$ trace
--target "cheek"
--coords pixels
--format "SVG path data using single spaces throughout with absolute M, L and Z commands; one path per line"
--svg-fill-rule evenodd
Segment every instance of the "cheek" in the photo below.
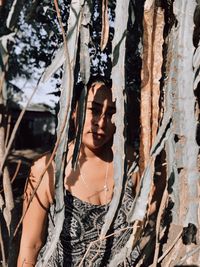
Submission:
M 90 119 L 86 119 L 84 123 L 83 132 L 85 132 L 91 129 L 92 121 Z

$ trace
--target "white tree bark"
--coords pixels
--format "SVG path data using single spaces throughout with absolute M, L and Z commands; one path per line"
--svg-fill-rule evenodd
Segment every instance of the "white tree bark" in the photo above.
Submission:
M 195 74 L 193 66 L 193 58 L 195 50 L 192 38 L 194 24 L 193 21 L 193 16 L 196 5 L 196 1 L 180 1 L 176 0 L 173 7 L 177 22 L 173 27 L 169 37 L 168 52 L 168 60 L 169 64 L 168 77 L 165 90 L 166 94 L 165 108 L 173 110 L 172 117 L 173 122 L 172 127 L 172 134 L 167 143 L 166 149 L 167 155 L 168 177 L 169 181 L 172 185 L 171 187 L 172 191 L 170 195 L 174 204 L 172 211 L 172 222 L 170 228 L 168 243 L 168 248 L 172 243 L 174 236 L 178 236 L 180 231 L 185 227 L 191 231 L 186 234 L 189 241 L 185 246 L 180 238 L 168 256 L 163 262 L 163 266 L 174 266 L 174 264 L 179 264 L 181 257 L 196 247 L 195 242 L 199 245 L 199 234 L 192 233 L 192 228 L 187 226 L 192 225 L 198 229 L 200 224 L 198 212 L 199 210 L 199 173 L 197 163 L 199 148 L 196 142 L 196 129 L 197 125 L 196 106 L 196 99 L 194 95 L 194 86 Z M 199 252 L 197 251 L 194 255 L 184 260 L 183 264 L 199 264 Z M 172 238 L 172 232 L 174 233 Z

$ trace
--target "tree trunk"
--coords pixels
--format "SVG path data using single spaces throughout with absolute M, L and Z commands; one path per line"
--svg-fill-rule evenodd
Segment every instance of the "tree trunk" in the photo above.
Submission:
M 2 59 L 4 66 L 4 70 L 0 72 L 0 111 L 1 109 L 0 116 L 0 163 L 2 171 L 1 177 L 0 182 L 1 180 L 1 187 L 3 184 L 4 198 L 1 196 L 0 212 L 0 216 L 1 230 L 0 228 L 2 238 L 4 239 L 1 244 L 1 248 L 3 259 L 3 266 L 6 266 L 7 253 L 9 252 L 9 245 L 10 241 L 9 241 L 12 235 L 11 225 L 12 215 L 12 211 L 14 207 L 14 202 L 11 183 L 9 174 L 7 166 L 2 166 L 3 159 L 5 152 L 5 134 L 6 128 L 5 109 L 3 95 L 3 87 L 5 87 L 5 79 L 4 81 L 6 67 L 7 63 L 7 57 L 3 49 L 0 50 L 2 58 Z M 7 242 L 3 241 L 7 240 Z
M 196 74 L 195 69 L 199 68 L 200 62 L 194 67 L 194 58 L 200 55 L 195 49 L 193 42 L 193 31 L 194 27 L 193 16 L 196 6 L 196 1 L 178 1 L 176 0 L 173 5 L 174 12 L 177 22 L 173 27 L 168 37 L 168 54 L 167 59 L 169 66 L 167 72 L 168 79 L 166 82 L 165 93 L 166 91 L 165 109 L 172 109 L 172 131 L 171 136 L 167 141 L 166 150 L 167 154 L 168 176 L 168 182 L 170 185 L 169 195 L 174 205 L 171 211 L 173 215 L 169 230 L 169 238 L 165 247 L 164 245 L 165 250 L 171 246 L 175 238 L 179 235 L 179 239 L 163 262 L 162 266 L 172 266 L 182 264 L 199 264 L 200 260 L 200 251 L 198 250 L 199 242 L 199 230 L 200 223 L 198 215 L 199 205 L 199 172 L 197 162 L 199 148 L 196 141 L 197 119 L 196 115 L 198 111 L 197 100 L 194 94 L 194 83 Z M 182 232 L 182 239 L 179 234 Z

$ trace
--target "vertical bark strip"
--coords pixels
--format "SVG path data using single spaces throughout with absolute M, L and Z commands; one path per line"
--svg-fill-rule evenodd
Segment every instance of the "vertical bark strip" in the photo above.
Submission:
M 6 254 L 8 253 L 9 249 L 7 245 L 11 239 L 12 235 L 11 229 L 12 211 L 14 207 L 14 201 L 11 183 L 11 181 L 8 169 L 6 165 L 4 166 L 2 165 L 4 156 L 5 154 L 6 147 L 5 142 L 5 133 L 6 129 L 5 118 L 5 109 L 3 95 L 3 88 L 5 85 L 5 72 L 7 68 L 5 67 L 4 70 L 2 65 L 2 69 L 0 71 L 0 105 L 1 109 L 0 114 L 0 163 L 1 167 L 0 176 L 1 185 L 3 185 L 4 196 L 4 200 L 2 197 L 1 202 L 3 201 L 5 203 L 1 203 L 0 208 L 0 212 L 4 219 L 6 224 L 8 234 L 7 238 L 9 239 L 7 243 L 3 241 L 2 234 L 2 227 L 0 227 L 0 234 L 1 236 L 0 245 L 2 253 L 3 261 L 3 266 L 6 266 L 7 262 Z M 2 57 L 3 65 L 6 66 L 8 57 L 6 54 L 1 52 L 5 52 L 1 50 L 0 51 Z
M 107 44 L 109 36 L 109 26 L 108 9 L 108 0 L 102 0 L 102 24 L 101 39 L 100 48 L 101 46 L 101 50 L 102 52 L 105 48 Z
M 4 242 L 2 234 L 2 229 L 0 224 L 0 248 L 2 260 L 2 262 L 1 262 L 3 267 L 7 266 L 6 265 L 6 260 L 5 251 Z
M 164 11 L 160 8 L 156 7 L 154 1 L 146 1 L 145 6 L 143 23 L 144 27 L 143 44 L 143 50 L 144 48 L 143 57 L 142 77 L 141 102 L 141 122 L 140 155 L 140 173 L 142 173 L 146 166 L 150 156 L 150 151 L 151 147 L 154 142 L 158 128 L 159 112 L 160 81 L 161 76 L 162 56 L 162 52 L 164 19 Z
M 194 47 L 192 37 L 192 31 L 194 27 L 193 22 L 193 16 L 195 8 L 195 1 L 178 1 L 176 0 L 173 5 L 173 9 L 177 20 L 177 26 L 174 25 L 168 37 L 168 52 L 167 59 L 169 64 L 167 70 L 168 79 L 166 83 L 165 98 L 165 110 L 172 109 L 172 118 L 173 122 L 172 127 L 172 136 L 168 139 L 166 148 L 167 156 L 167 161 L 168 177 L 170 185 L 170 196 L 174 204 L 172 211 L 172 222 L 169 229 L 169 236 L 167 245 L 163 247 L 167 250 L 173 242 L 174 235 L 177 235 L 181 228 L 183 231 L 183 239 L 178 241 L 168 255 L 162 262 L 162 266 L 171 266 L 178 265 L 181 258 L 188 252 L 195 249 L 195 242 L 199 243 L 198 237 L 199 233 L 195 234 L 195 227 L 199 228 L 199 219 L 198 215 L 199 205 L 199 173 L 197 164 L 197 160 L 199 148 L 196 142 L 196 136 L 197 118 L 195 112 L 196 100 L 194 94 L 194 84 L 195 74 L 192 63 L 193 63 Z M 199 264 L 199 257 L 197 253 L 187 259 L 181 263 L 188 264 Z
M 155 4 L 154 3 L 147 9 L 146 4 L 145 6 L 143 24 L 144 28 L 143 43 L 143 50 L 144 48 L 143 57 L 142 75 L 141 96 L 141 126 L 140 149 L 140 172 L 143 173 L 149 159 L 149 155 L 151 147 L 151 138 L 152 140 L 151 133 L 152 135 L 151 128 L 151 105 L 152 97 L 151 86 L 153 77 L 152 76 L 152 60 L 153 52 L 152 54 L 153 46 L 153 42 L 152 38 L 154 27 L 153 29 L 153 24 L 154 10 Z
M 84 85 L 84 89 L 81 95 L 81 96 L 78 114 L 78 128 L 75 143 L 73 154 L 72 163 L 72 167 L 75 168 L 77 163 L 80 148 L 82 137 L 82 133 L 84 125 L 85 117 L 86 100 L 87 96 L 87 86 L 90 76 L 90 58 L 89 51 L 90 33 L 90 29 L 89 29 L 91 21 L 91 5 L 92 5 L 90 0 L 86 1 L 85 2 L 83 8 L 81 25 L 80 30 L 80 73 L 82 81 Z
M 153 32 L 152 39 L 153 43 L 152 56 L 152 73 L 151 90 L 152 94 L 151 109 L 152 118 L 151 119 L 151 126 L 152 130 L 151 139 L 151 144 L 153 144 L 158 130 L 158 124 L 160 117 L 159 107 L 160 89 L 161 70 L 162 62 L 163 62 L 162 55 L 163 38 L 164 20 L 164 10 L 156 6 L 153 21 Z
M 68 133 L 70 112 L 73 88 L 74 85 L 73 76 L 76 60 L 76 55 L 77 51 L 81 20 L 82 20 L 82 7 L 83 2 L 82 0 L 78 1 L 72 1 L 70 9 L 70 14 L 68 22 L 68 30 L 66 40 L 64 36 L 65 59 L 63 79 L 62 84 L 60 102 L 60 109 L 58 119 L 57 136 L 63 131 L 62 137 L 56 154 L 55 161 L 56 169 L 55 174 L 56 178 L 55 187 L 55 197 L 56 201 L 54 222 L 55 226 L 51 237 L 51 241 L 46 247 L 45 252 L 43 257 L 37 264 L 37 266 L 46 266 L 48 261 L 54 250 L 58 241 L 62 228 L 64 217 L 64 200 L 63 183 L 64 169 L 66 157 L 67 145 L 68 140 L 67 139 Z M 64 125 L 64 131 L 62 130 Z
M 101 236 L 105 236 L 111 224 L 117 210 L 121 196 L 122 187 L 124 175 L 124 161 L 125 157 L 124 146 L 125 142 L 124 141 L 124 104 L 125 74 L 125 70 L 124 66 L 125 62 L 125 49 L 126 33 L 128 20 L 128 16 L 129 0 L 116 0 L 115 31 L 113 42 L 113 49 L 112 60 L 113 66 L 112 71 L 113 93 L 114 97 L 116 100 L 116 110 L 117 110 L 115 118 L 116 132 L 114 138 L 114 175 L 115 185 L 113 198 L 107 214 L 106 213 L 105 223 L 102 228 Z
M 82 80 L 85 85 L 88 83 L 90 76 L 90 58 L 89 51 L 90 33 L 90 29 L 89 29 L 91 21 L 91 0 L 86 0 L 83 9 L 83 18 L 81 23 L 80 32 L 80 72 Z

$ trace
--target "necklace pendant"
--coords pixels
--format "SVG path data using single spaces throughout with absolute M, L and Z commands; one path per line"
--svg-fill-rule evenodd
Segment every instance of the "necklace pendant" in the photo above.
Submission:
M 107 186 L 108 185 L 104 185 L 104 191 L 109 191 L 109 190 Z

